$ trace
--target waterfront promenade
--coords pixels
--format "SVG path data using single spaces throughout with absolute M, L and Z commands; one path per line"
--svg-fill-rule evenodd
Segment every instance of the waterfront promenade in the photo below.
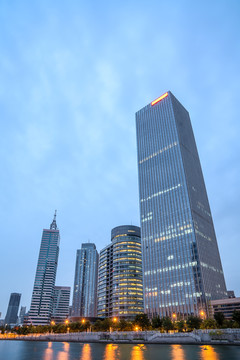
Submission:
M 37 341 L 69 342 L 78 342 L 87 343 L 102 342 L 107 343 L 111 342 L 118 343 L 138 343 L 181 344 L 223 344 L 240 345 L 240 329 L 225 329 L 221 330 L 218 329 L 214 330 L 197 330 L 192 332 L 180 333 L 162 333 L 158 331 L 152 331 L 108 332 L 79 332 L 59 334 L 48 333 L 46 334 L 30 334 L 26 335 L 6 334 L 0 334 L 0 340 L 14 340 Z

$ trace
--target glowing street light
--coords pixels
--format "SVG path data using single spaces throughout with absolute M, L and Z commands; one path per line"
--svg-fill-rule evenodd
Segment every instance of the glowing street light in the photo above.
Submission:
M 83 324 L 87 321 L 84 319 L 81 320 L 82 324 Z
M 115 317 L 113 318 L 113 322 L 117 323 L 115 322 L 117 322 L 117 318 Z
M 139 327 L 137 326 L 135 326 L 135 331 L 138 331 L 139 329 Z
M 51 327 L 51 333 L 53 333 L 53 327 L 55 324 L 56 323 L 52 320 L 50 323 Z
M 66 326 L 68 323 L 69 325 L 69 320 L 67 318 L 65 321 Z

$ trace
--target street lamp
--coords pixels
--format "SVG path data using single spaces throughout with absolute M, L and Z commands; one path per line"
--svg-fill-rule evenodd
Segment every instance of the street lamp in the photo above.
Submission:
M 53 322 L 52 320 L 50 324 L 51 324 L 51 333 L 53 333 L 53 327 L 55 324 L 54 320 Z
M 205 313 L 202 309 L 200 312 L 200 316 L 204 319 L 205 315 Z
M 68 318 L 67 320 L 66 318 L 65 323 L 68 327 L 69 322 Z M 69 333 L 69 329 L 71 328 L 67 327 L 67 333 Z
M 81 320 L 82 324 L 84 324 L 86 320 L 84 319 Z

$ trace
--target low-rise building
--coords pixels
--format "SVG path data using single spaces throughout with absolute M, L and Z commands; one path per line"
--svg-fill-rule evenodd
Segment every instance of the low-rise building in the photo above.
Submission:
M 223 313 L 226 319 L 230 320 L 234 311 L 240 311 L 240 297 L 235 297 L 237 298 L 231 298 L 216 300 L 212 300 L 210 303 L 210 313 L 213 318 L 216 313 Z

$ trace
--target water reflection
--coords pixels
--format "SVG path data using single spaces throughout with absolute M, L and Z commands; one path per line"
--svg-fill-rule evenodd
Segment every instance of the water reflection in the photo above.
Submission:
M 53 359 L 53 355 L 52 342 L 48 342 L 48 347 L 45 349 L 43 357 L 44 360 L 51 360 Z
M 119 346 L 115 344 L 107 344 L 105 349 L 104 356 L 104 360 L 118 360 L 119 358 Z
M 201 351 L 200 355 L 202 360 L 220 360 L 220 359 L 219 355 L 218 355 L 213 347 L 209 345 L 205 345 L 207 346 L 201 346 Z
M 70 344 L 66 342 L 64 342 L 63 345 L 63 351 L 59 351 L 58 354 L 57 360 L 68 360 L 69 358 L 69 352 Z
M 185 360 L 185 353 L 181 345 L 173 344 L 175 345 L 171 345 L 171 350 L 172 360 Z
M 91 348 L 90 344 L 84 344 L 82 350 L 82 352 L 80 360 L 91 360 L 92 358 L 91 352 Z
M 141 344 L 137 344 L 139 345 L 136 345 L 132 347 L 131 356 L 131 360 L 144 360 L 145 358 L 144 354 L 144 350 L 146 350 L 146 349 L 145 345 Z

